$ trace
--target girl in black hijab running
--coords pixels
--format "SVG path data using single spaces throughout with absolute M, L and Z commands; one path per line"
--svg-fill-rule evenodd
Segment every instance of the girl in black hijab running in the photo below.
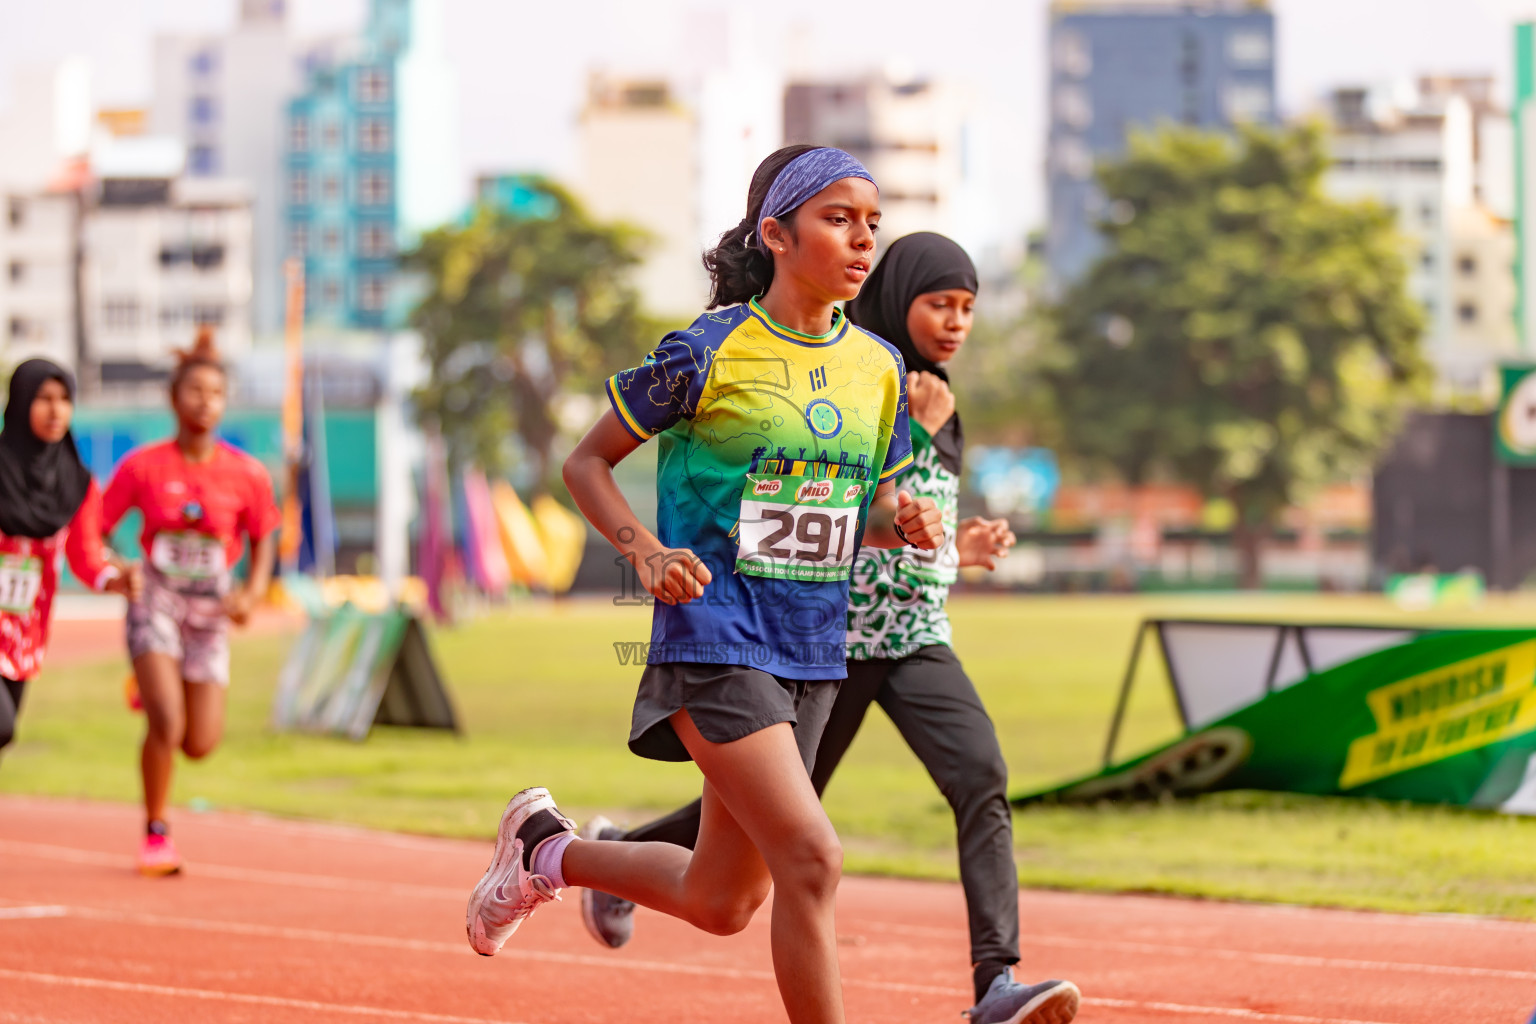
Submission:
M 1081 997 L 1069 980 L 1027 985 L 1014 981 L 1011 967 L 1019 961 L 1018 891 L 1005 765 L 992 722 L 953 651 L 945 601 L 960 566 L 977 565 L 992 569 L 1015 540 L 1005 520 L 973 518 L 955 526 L 964 436 L 944 365 L 957 354 L 970 332 L 978 281 L 972 262 L 960 246 L 943 235 L 922 232 L 896 240 L 846 311 L 849 321 L 895 345 L 906 365 L 914 463 L 899 483 L 915 497 L 931 498 L 943 513 L 946 544 L 936 551 L 864 548 L 855 563 L 850 589 L 847 677 L 840 688 L 816 752 L 811 780 L 819 796 L 851 743 L 871 703 L 879 703 L 928 770 L 953 809 L 958 832 L 960 871 L 968 908 L 976 1005 L 968 1012 L 972 1024 L 1065 1024 L 1075 1016 Z M 698 830 L 700 807 L 699 802 L 626 834 L 599 817 L 584 832 L 598 838 L 669 842 L 692 848 Z M 634 905 L 602 892 L 583 891 L 584 919 L 592 935 L 613 948 L 625 944 L 632 934 Z
M 101 545 L 101 494 L 79 457 L 70 430 L 73 410 L 74 376 L 46 359 L 31 359 L 20 364 L 12 374 L 0 437 L 0 748 L 10 744 L 26 683 L 41 669 L 51 620 L 52 603 L 59 581 L 59 556 L 62 551 L 76 576 L 92 589 L 132 595 L 137 588 L 138 571 L 119 562 Z

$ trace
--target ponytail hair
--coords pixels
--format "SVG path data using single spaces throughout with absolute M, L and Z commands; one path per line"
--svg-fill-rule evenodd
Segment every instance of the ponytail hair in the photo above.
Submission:
M 189 349 L 173 351 L 177 361 L 170 378 L 170 389 L 173 396 L 178 386 L 191 370 L 197 367 L 211 367 L 223 374 L 228 374 L 214 340 L 214 332 L 211 325 L 201 324 L 198 328 L 193 344 Z
M 822 147 L 798 144 L 779 149 L 765 158 L 755 171 L 749 188 L 746 215 L 739 224 L 722 235 L 716 246 L 703 254 L 703 263 L 711 279 L 710 309 L 743 303 L 767 290 L 773 279 L 774 269 L 772 258 L 754 242 L 764 202 L 775 180 L 786 165 L 803 153 Z M 777 219 L 787 227 L 793 224 L 794 211 Z

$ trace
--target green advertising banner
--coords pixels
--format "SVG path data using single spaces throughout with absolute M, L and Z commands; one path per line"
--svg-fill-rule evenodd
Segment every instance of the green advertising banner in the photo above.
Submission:
M 291 730 L 335 734 L 362 741 L 376 724 L 458 730 L 453 707 L 434 663 L 420 621 L 400 607 L 379 613 L 367 613 L 349 603 L 313 616 L 279 675 L 271 722 L 278 731 Z
M 1500 461 L 1514 466 L 1536 466 L 1536 365 L 1505 365 L 1500 368 L 1501 382 L 1501 396 L 1494 429 L 1495 454 Z
M 1194 729 L 1172 744 L 1052 790 L 1016 798 L 1015 803 L 1150 799 L 1218 790 L 1249 789 L 1452 804 L 1536 814 L 1536 630 L 1469 630 L 1426 633 L 1309 674 Z

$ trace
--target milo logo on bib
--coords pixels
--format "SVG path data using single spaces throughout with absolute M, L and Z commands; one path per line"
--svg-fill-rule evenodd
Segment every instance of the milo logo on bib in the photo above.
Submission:
M 796 503 L 803 503 L 814 502 L 821 503 L 826 501 L 832 496 L 833 486 L 831 480 L 813 480 L 801 484 L 796 493 Z
M 863 483 L 847 484 L 845 480 L 782 474 L 749 475 L 743 489 L 738 522 L 739 543 L 736 570 L 744 574 L 771 578 L 810 581 L 844 580 L 849 577 L 854 553 Z

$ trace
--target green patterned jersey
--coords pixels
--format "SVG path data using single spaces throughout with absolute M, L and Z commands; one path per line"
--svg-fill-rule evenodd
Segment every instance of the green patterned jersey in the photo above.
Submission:
M 655 604 L 649 663 L 700 662 L 750 665 L 789 679 L 839 679 L 847 675 L 844 637 L 849 581 L 869 502 L 880 483 L 901 473 L 911 464 L 903 364 L 897 349 L 837 314 L 827 335 L 808 336 L 775 323 L 755 301 L 706 313 L 686 330 L 669 333 L 639 366 L 611 377 L 606 389 L 616 415 L 637 440 L 658 439 L 657 536 L 667 547 L 688 548 L 709 566 L 713 577 L 702 598 L 682 605 Z
M 924 552 L 912 548 L 892 549 L 862 548 L 855 562 L 850 587 L 847 642 L 849 659 L 904 658 L 924 645 L 951 645 L 952 633 L 945 606 L 950 586 L 957 578 L 958 556 L 956 545 L 957 510 L 960 478 L 957 461 L 952 469 L 946 465 L 934 440 L 916 420 L 910 421 L 914 464 L 897 482 L 897 489 L 933 499 L 943 515 L 947 541 L 938 552 Z M 959 425 L 954 419 L 941 432 Z

